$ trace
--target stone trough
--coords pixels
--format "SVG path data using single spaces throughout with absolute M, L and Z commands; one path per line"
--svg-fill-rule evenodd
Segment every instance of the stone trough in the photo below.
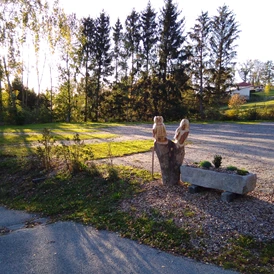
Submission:
M 192 167 L 185 165 L 180 166 L 181 177 L 181 181 L 190 183 L 189 192 L 194 193 L 199 192 L 203 188 L 217 189 L 218 190 L 224 191 L 221 196 L 221 200 L 228 202 L 230 202 L 238 195 L 243 195 L 255 189 L 256 185 L 256 174 L 250 173 L 243 176 L 241 175 L 222 172 L 218 172 L 213 170 Z

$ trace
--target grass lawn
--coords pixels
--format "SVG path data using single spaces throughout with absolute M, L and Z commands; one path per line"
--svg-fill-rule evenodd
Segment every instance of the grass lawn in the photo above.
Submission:
M 114 126 L 125 125 L 121 123 L 100 123 L 88 122 L 86 123 L 57 123 L 35 124 L 31 124 L 19 126 L 10 125 L 8 126 L 0 126 L 0 132 L 7 133 L 30 133 L 28 132 L 34 133 L 41 132 L 44 128 L 48 128 L 52 130 L 52 132 L 56 131 L 67 132 L 65 131 L 74 132 L 79 132 L 77 133 L 86 132 L 92 132 L 100 130 L 101 128 L 105 128 Z
M 100 129 L 112 126 L 118 126 L 121 124 L 91 123 L 78 123 L 74 124 L 60 123 L 54 124 L 42 124 L 22 126 L 10 126 L 0 127 L 0 155 L 18 156 L 19 157 L 35 153 L 37 146 L 42 139 L 42 132 L 44 128 L 50 129 L 52 140 L 59 141 L 65 141 L 69 140 L 73 143 L 73 138 L 76 133 L 79 134 L 81 141 L 94 140 L 98 143 L 92 143 L 86 142 L 86 146 L 90 148 L 94 151 L 94 159 L 105 158 L 110 155 L 114 157 L 148 151 L 153 145 L 153 141 L 151 140 L 123 142 L 118 143 L 111 140 L 119 135 L 108 133 L 100 133 Z
M 246 110 L 244 109 L 253 108 L 261 108 L 270 107 L 274 107 L 274 100 L 272 100 L 268 101 L 256 102 L 247 103 L 241 106 L 241 109 Z
M 260 97 L 265 98 L 263 99 L 267 99 L 267 97 L 271 97 L 274 96 L 274 90 L 270 90 L 270 91 L 266 93 L 267 92 L 255 92 L 254 95 Z

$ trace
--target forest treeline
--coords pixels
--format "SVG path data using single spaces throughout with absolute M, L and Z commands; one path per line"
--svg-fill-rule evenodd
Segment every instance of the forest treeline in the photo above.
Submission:
M 62 121 L 151 121 L 153 116 L 162 115 L 167 120 L 178 120 L 184 117 L 203 119 L 220 119 L 219 108 L 228 103 L 231 89 L 235 86 L 235 75 L 237 71 L 244 82 L 249 80 L 255 87 L 273 83 L 273 61 L 263 63 L 257 60 L 249 60 L 236 66 L 237 43 L 240 33 L 239 24 L 233 11 L 226 4 L 216 8 L 216 15 L 211 16 L 205 11 L 198 16 L 193 27 L 188 32 L 185 28 L 185 16 L 173 0 L 164 0 L 162 8 L 157 13 L 149 1 L 143 11 L 132 10 L 123 23 L 118 18 L 114 26 L 110 26 L 110 17 L 104 10 L 95 18 L 88 17 L 77 18 L 76 14 L 66 14 L 57 1 L 22 0 L 5 0 L 1 2 L 0 25 L 0 123 L 5 124 Z M 35 70 L 37 81 L 37 90 L 29 89 L 28 84 L 30 72 L 29 54 L 34 55 L 35 65 L 31 70 Z M 46 69 L 50 77 L 47 90 L 41 90 L 41 83 Z M 54 77 L 58 75 L 57 85 L 54 86 Z

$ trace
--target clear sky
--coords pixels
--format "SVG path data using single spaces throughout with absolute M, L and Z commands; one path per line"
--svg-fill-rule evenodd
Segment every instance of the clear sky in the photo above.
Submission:
M 238 54 L 238 61 L 243 62 L 249 59 L 257 59 L 263 62 L 270 60 L 274 61 L 273 38 L 273 24 L 274 0 L 268 0 L 252 1 L 234 0 L 176 0 L 173 2 L 178 4 L 178 8 L 182 11 L 182 14 L 185 18 L 185 30 L 188 31 L 194 26 L 195 21 L 202 11 L 208 11 L 210 17 L 217 14 L 217 8 L 225 4 L 235 13 L 236 20 L 239 24 L 239 29 L 241 30 L 240 37 L 237 41 L 238 46 L 237 50 Z M 126 18 L 131 12 L 133 8 L 139 12 L 144 10 L 148 4 L 148 0 L 137 0 L 133 1 L 127 0 L 78 0 L 74 1 L 68 0 L 60 0 L 60 4 L 67 13 L 76 13 L 78 18 L 90 16 L 94 18 L 100 15 L 100 13 L 103 9 L 109 16 L 113 27 L 118 17 L 119 17 L 123 25 Z M 164 5 L 164 0 L 150 0 L 152 6 L 157 13 Z

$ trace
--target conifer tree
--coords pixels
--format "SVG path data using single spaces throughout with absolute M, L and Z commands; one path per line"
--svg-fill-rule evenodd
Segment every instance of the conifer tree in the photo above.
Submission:
M 227 100 L 229 91 L 228 90 L 233 83 L 235 61 L 234 60 L 237 54 L 236 50 L 236 46 L 235 42 L 239 36 L 239 27 L 236 21 L 234 13 L 225 5 L 218 8 L 218 14 L 212 18 L 212 35 L 210 40 L 211 54 L 211 90 L 213 95 L 212 102 L 213 106 L 218 106 L 223 103 Z
M 150 1 L 149 1 L 147 6 L 145 10 L 142 12 L 141 17 L 141 23 L 142 31 L 141 36 L 143 44 L 143 54 L 145 62 L 144 64 L 145 68 L 146 76 L 149 74 L 149 69 L 153 66 L 153 62 L 156 58 L 156 49 L 158 38 L 158 29 L 157 31 L 158 25 L 156 21 L 156 17 L 157 13 L 152 9 Z
M 111 46 L 110 29 L 110 20 L 108 16 L 103 10 L 100 15 L 96 21 L 96 28 L 94 44 L 95 49 L 94 70 L 94 77 L 96 82 L 95 93 L 95 106 L 96 110 L 95 117 L 96 121 L 98 120 L 99 116 L 100 101 L 100 97 L 99 97 L 103 83 L 108 83 L 107 77 L 111 75 L 113 71 L 113 67 L 111 66 L 112 58 Z
M 171 0 L 165 0 L 165 5 L 161 12 L 159 20 L 159 26 L 160 32 L 159 39 L 159 46 L 158 50 L 159 52 L 158 77 L 157 95 L 155 90 L 153 96 L 153 105 L 160 105 L 161 114 L 170 119 L 176 119 L 179 113 L 183 113 L 182 94 L 185 89 L 188 78 L 186 71 L 189 65 L 187 62 L 188 52 L 187 48 L 183 45 L 186 38 L 184 34 L 184 22 L 185 18 L 180 16 L 182 12 L 178 10 L 178 6 Z M 161 98 L 160 101 L 155 102 L 156 98 Z
M 193 52 L 192 50 L 191 64 L 192 80 L 192 84 L 194 89 L 198 95 L 199 101 L 199 106 L 200 116 L 203 117 L 204 115 L 204 106 L 205 94 L 205 89 L 209 59 L 209 50 L 208 46 L 210 35 L 210 19 L 207 12 L 202 12 L 202 14 L 197 18 L 196 23 L 192 29 L 189 36 L 192 42 L 192 46 Z
M 95 50 L 94 46 L 96 27 L 94 19 L 90 17 L 87 17 L 82 19 L 82 34 L 79 39 L 81 44 L 78 52 L 79 56 L 79 60 L 80 66 L 84 67 L 84 73 L 81 74 L 84 76 L 85 104 L 84 109 L 84 120 L 86 123 L 88 116 L 88 99 L 92 97 L 92 92 L 90 89 L 90 79 L 91 69 L 93 68 L 94 60 L 94 56 Z M 76 70 L 80 73 L 80 67 Z
M 140 44 L 141 39 L 140 30 L 141 27 L 140 22 L 140 14 L 133 9 L 131 13 L 127 18 L 125 24 L 125 39 L 124 41 L 125 49 L 129 51 L 131 56 L 131 70 L 130 74 L 131 76 L 131 87 L 133 83 L 135 75 L 139 72 Z
M 165 0 L 165 5 L 161 11 L 159 23 L 160 32 L 159 50 L 159 66 L 161 81 L 165 82 L 169 73 L 173 73 L 172 72 L 178 63 L 182 53 L 182 45 L 185 40 L 185 36 L 183 36 L 183 30 L 185 18 L 179 18 L 181 13 L 178 9 L 177 5 L 174 4 L 172 0 Z
M 113 53 L 115 65 L 115 79 L 116 83 L 118 82 L 119 70 L 119 65 L 121 64 L 122 52 L 123 33 L 123 27 L 121 23 L 119 18 L 118 18 L 113 29 L 113 36 L 114 48 Z

